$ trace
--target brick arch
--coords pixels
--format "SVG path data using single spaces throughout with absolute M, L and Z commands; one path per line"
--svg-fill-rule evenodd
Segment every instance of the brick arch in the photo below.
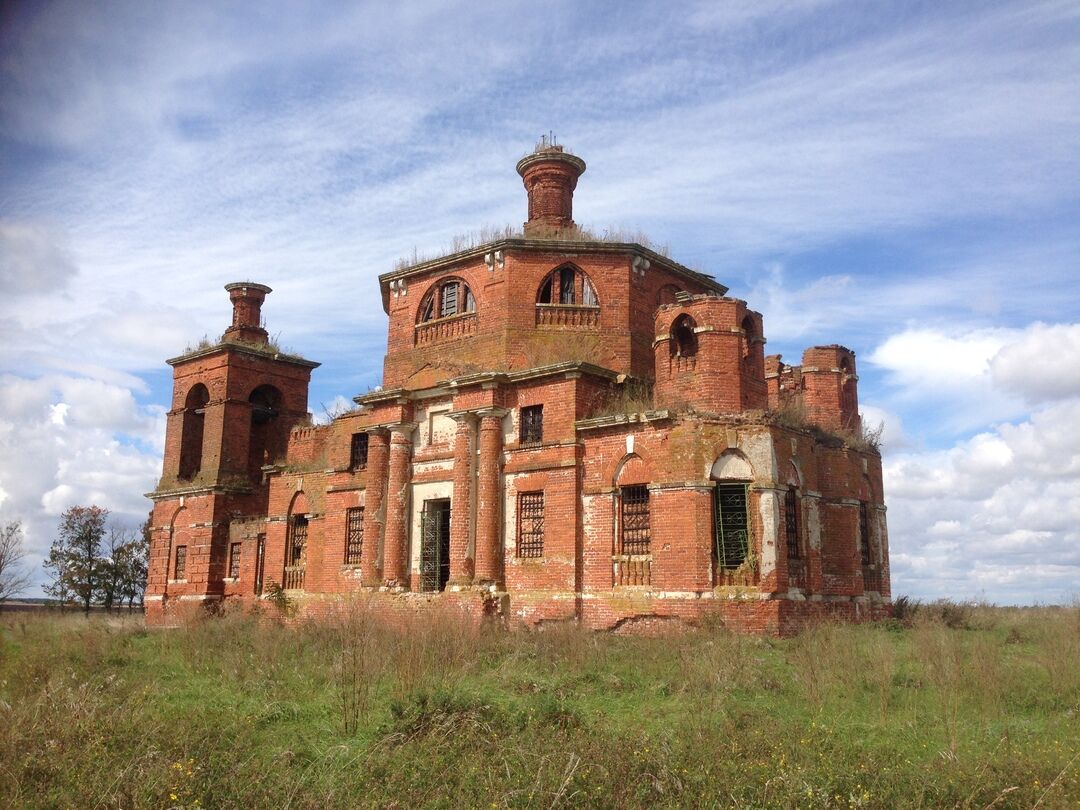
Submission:
M 415 314 L 414 322 L 418 324 L 447 317 L 469 313 L 477 311 L 477 300 L 471 288 L 465 280 L 458 276 L 440 278 L 432 282 L 425 293 L 421 298 Z M 452 311 L 443 314 L 445 309 L 451 304 L 447 288 L 454 287 Z
M 536 292 L 536 304 L 543 305 L 601 306 L 596 287 L 589 275 L 575 263 L 569 262 L 560 265 L 546 274 L 541 280 Z
M 617 461 L 609 471 L 610 476 L 607 480 L 611 481 L 614 486 L 624 486 L 646 484 L 653 479 L 651 466 L 642 457 L 635 453 L 629 453 Z
M 709 471 L 709 477 L 713 480 L 752 481 L 755 477 L 753 465 L 742 452 L 734 449 L 728 449 L 721 453 L 712 464 Z
M 790 486 L 801 489 L 803 485 L 803 476 L 798 466 L 794 460 L 790 460 L 787 468 L 787 472 L 785 482 Z
M 296 515 L 305 515 L 311 512 L 309 501 L 304 491 L 300 490 L 294 494 L 290 502 L 288 513 L 290 518 Z

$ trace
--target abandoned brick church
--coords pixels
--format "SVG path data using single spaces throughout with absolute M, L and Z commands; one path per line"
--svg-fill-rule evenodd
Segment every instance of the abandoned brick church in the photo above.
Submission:
M 162 478 L 155 490 L 147 618 L 167 622 L 185 606 L 248 603 L 285 591 L 302 615 L 318 615 L 350 593 L 362 592 L 389 609 L 455 607 L 518 625 L 574 619 L 591 628 L 633 630 L 714 617 L 736 630 L 784 635 L 819 617 L 865 620 L 886 615 L 890 599 L 888 550 L 880 455 L 863 436 L 858 408 L 855 355 L 840 345 L 809 347 L 796 367 L 766 354 L 762 316 L 714 280 L 642 245 L 596 238 L 573 224 L 571 200 L 585 161 L 546 141 L 516 164 L 529 196 L 524 233 L 395 270 L 378 279 L 389 322 L 383 385 L 327 425 L 312 425 L 307 409 L 309 378 L 317 363 L 277 351 L 262 325 L 261 308 L 270 288 L 250 281 L 227 284 L 234 316 L 219 343 L 176 357 Z

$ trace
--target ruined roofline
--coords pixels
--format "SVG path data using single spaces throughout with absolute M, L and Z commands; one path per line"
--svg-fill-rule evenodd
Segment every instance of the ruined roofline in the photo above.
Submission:
M 441 381 L 421 389 L 410 389 L 398 388 L 372 392 L 354 397 L 353 401 L 360 405 L 369 405 L 388 401 L 426 399 L 440 392 L 492 382 L 511 383 L 569 373 L 578 373 L 615 381 L 622 375 L 609 369 L 583 361 L 567 361 L 548 365 L 513 371 L 493 371 L 473 373 Z
M 263 359 L 271 359 L 278 361 L 313 369 L 319 367 L 321 363 L 309 360 L 299 356 L 277 351 L 268 346 L 262 346 L 246 343 L 223 340 L 211 346 L 201 348 L 170 358 L 165 361 L 170 366 L 174 366 L 196 359 L 213 355 L 220 352 L 234 351 Z
M 487 253 L 508 248 L 544 251 L 587 253 L 636 253 L 645 257 L 652 263 L 724 295 L 730 289 L 717 281 L 714 277 L 691 269 L 639 243 L 606 241 L 596 239 L 568 240 L 553 238 L 548 239 L 509 237 L 481 244 L 477 246 L 405 267 L 379 276 L 384 311 L 389 313 L 390 282 L 410 277 L 472 259 L 481 258 Z

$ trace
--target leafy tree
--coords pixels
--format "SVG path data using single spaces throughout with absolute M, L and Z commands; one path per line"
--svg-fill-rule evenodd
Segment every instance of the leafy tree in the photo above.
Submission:
M 106 533 L 106 521 L 109 513 L 107 509 L 95 506 L 72 506 L 62 514 L 58 534 L 51 547 L 49 555 L 44 564 L 45 568 L 52 572 L 53 582 L 45 587 L 45 592 L 65 602 L 74 598 L 81 602 L 87 616 L 95 596 L 100 591 L 103 575 L 102 543 Z
M 22 566 L 22 561 L 25 556 L 22 527 L 20 521 L 13 521 L 0 526 L 0 603 L 24 591 L 30 584 L 30 575 Z

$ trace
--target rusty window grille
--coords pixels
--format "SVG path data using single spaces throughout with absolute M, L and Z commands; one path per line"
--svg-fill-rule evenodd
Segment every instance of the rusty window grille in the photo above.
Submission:
M 528 492 L 518 494 L 518 531 L 517 554 L 518 558 L 537 558 L 543 556 L 544 534 L 544 492 Z
M 286 563 L 291 566 L 302 565 L 306 559 L 306 547 L 308 532 L 308 519 L 304 516 L 298 515 L 293 517 L 291 524 L 291 535 Z
M 361 562 L 363 538 L 363 525 L 364 507 L 359 507 L 348 508 L 346 514 L 346 532 L 345 555 L 344 564 L 349 565 L 356 565 Z
M 174 575 L 174 580 L 186 580 L 186 568 L 187 546 L 183 545 L 178 545 L 175 550 Z
M 289 536 L 287 545 L 283 587 L 287 589 L 303 589 L 305 581 L 306 555 L 306 548 L 308 533 L 308 520 L 306 516 L 296 514 L 290 522 Z
M 621 490 L 621 553 L 629 555 L 650 553 L 650 541 L 651 537 L 649 491 L 646 485 L 625 486 Z
M 799 540 L 798 501 L 797 494 L 794 488 L 789 488 L 785 495 L 785 528 L 788 559 L 795 560 L 800 559 L 801 555 Z
M 424 501 L 421 517 L 420 591 L 437 592 L 444 590 L 449 580 L 449 543 L 451 515 L 451 501 L 447 499 L 435 499 Z
M 543 405 L 524 406 L 521 410 L 520 437 L 520 444 L 525 445 L 541 444 L 543 439 Z
M 867 504 L 864 500 L 859 502 L 859 538 L 861 561 L 861 565 L 868 566 L 872 564 L 872 559 L 870 543 L 869 520 Z
M 746 561 L 749 553 L 749 526 L 747 502 L 747 485 L 742 483 L 726 484 L 717 483 L 714 495 L 714 531 L 715 551 L 718 567 L 722 569 L 736 569 Z
M 228 565 L 228 577 L 234 579 L 238 579 L 240 572 L 240 565 L 242 549 L 242 543 L 238 542 L 232 542 L 230 546 Z
M 351 435 L 350 458 L 349 467 L 353 470 L 360 470 L 366 468 L 368 456 L 368 434 L 362 432 Z

